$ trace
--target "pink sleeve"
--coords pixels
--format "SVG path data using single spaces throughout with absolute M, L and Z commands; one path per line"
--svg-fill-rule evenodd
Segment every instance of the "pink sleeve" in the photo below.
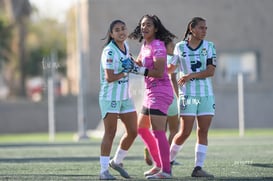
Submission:
M 153 57 L 156 58 L 162 57 L 166 57 L 167 53 L 166 55 L 166 49 L 164 43 L 160 41 L 155 41 L 153 45 Z

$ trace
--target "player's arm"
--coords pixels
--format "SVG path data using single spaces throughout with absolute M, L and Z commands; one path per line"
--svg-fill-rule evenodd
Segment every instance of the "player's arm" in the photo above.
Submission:
M 127 73 L 123 72 L 122 71 L 116 74 L 115 72 L 114 74 L 114 51 L 111 50 L 111 48 L 108 48 L 104 50 L 103 55 L 102 62 L 102 66 L 104 70 L 105 76 L 106 81 L 109 83 L 116 81 L 124 77 L 125 76 L 127 76 Z
M 137 62 L 140 62 L 141 63 L 141 66 L 139 66 L 140 64 L 138 63 L 138 64 L 136 67 L 135 65 L 132 71 L 131 70 L 132 73 L 141 75 L 153 77 L 157 78 L 161 78 L 164 74 L 165 69 L 166 57 L 164 53 L 167 53 L 163 51 L 163 55 L 159 56 L 155 56 L 153 57 L 154 65 L 152 69 L 149 69 L 145 67 L 142 67 L 142 59 L 141 61 L 140 59 L 141 55 L 138 56 L 137 61 Z
M 172 64 L 168 64 L 167 69 L 168 67 L 168 74 L 173 74 L 177 68 L 177 65 Z
M 205 78 L 214 76 L 215 68 L 215 66 L 211 65 L 207 65 L 207 66 L 206 70 L 198 72 L 196 72 L 189 74 L 191 80 L 192 79 L 203 79 Z
M 128 73 L 121 72 L 117 74 L 115 74 L 113 69 L 105 69 L 105 77 L 107 82 L 110 83 L 118 80 L 128 75 L 126 74 Z
M 208 64 L 206 69 L 204 71 L 189 73 L 191 74 L 187 74 L 183 76 L 178 80 L 178 84 L 181 85 L 182 85 L 191 80 L 196 79 L 203 79 L 208 77 L 212 77 L 214 74 L 215 70 L 215 66 L 212 64 Z
M 178 98 L 178 88 L 177 77 L 176 79 L 177 75 L 176 74 L 178 73 L 172 73 L 171 76 L 171 82 L 175 93 Z
M 149 69 L 147 76 L 158 78 L 162 78 L 164 74 L 166 61 L 167 61 L 167 51 L 164 44 L 156 44 L 152 52 L 153 56 L 153 59 L 154 65 L 152 69 Z
M 154 61 L 154 65 L 153 69 L 149 69 L 147 76 L 158 78 L 161 78 L 163 76 L 165 68 L 166 59 L 163 57 L 155 57 L 153 61 Z
M 134 61 L 137 65 L 142 67 L 143 65 L 141 59 L 142 61 L 141 54 L 140 52 L 136 60 L 134 59 L 133 58 Z
M 136 65 L 130 72 L 132 72 L 132 73 L 146 76 L 160 78 L 163 76 L 165 68 L 165 63 L 166 61 L 164 57 L 160 58 L 154 58 L 154 67 L 152 69 L 148 69 L 148 68 Z
M 170 74 L 174 73 L 178 66 L 179 58 L 179 56 L 175 55 L 172 57 L 171 63 L 169 63 L 167 67 L 168 69 L 168 74 Z

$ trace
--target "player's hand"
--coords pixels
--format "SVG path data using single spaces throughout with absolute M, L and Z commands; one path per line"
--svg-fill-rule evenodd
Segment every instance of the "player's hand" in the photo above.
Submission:
M 178 85 L 179 85 L 183 86 L 186 82 L 194 80 L 193 76 L 191 75 L 193 74 L 187 74 L 183 76 L 178 80 Z

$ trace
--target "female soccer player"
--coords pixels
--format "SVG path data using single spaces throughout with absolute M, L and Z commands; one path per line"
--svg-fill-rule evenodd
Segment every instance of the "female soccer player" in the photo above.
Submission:
M 174 95 L 175 93 L 174 98 L 171 105 L 170 105 L 168 110 L 167 117 L 166 131 L 167 133 L 169 129 L 169 134 L 168 141 L 170 145 L 171 145 L 173 138 L 178 131 L 179 125 L 178 106 L 177 98 L 178 94 L 177 74 L 178 73 L 176 71 L 170 74 L 169 74 L 169 76 L 173 87 Z M 167 52 L 167 64 L 170 64 L 173 58 L 173 54 L 174 46 L 175 45 L 173 41 L 169 41 L 171 42 L 165 42 L 165 44 Z M 152 165 L 153 163 L 153 161 L 147 148 L 146 146 L 144 149 L 144 158 L 147 165 Z M 177 165 L 180 164 L 176 161 L 173 161 L 172 160 L 171 165 Z
M 140 43 L 144 38 L 144 42 L 142 46 L 136 62 L 141 67 L 134 68 L 133 73 L 144 75 L 145 85 L 145 92 L 142 110 L 138 119 L 138 132 L 149 151 L 155 163 L 155 167 L 143 174 L 149 179 L 158 178 L 162 179 L 171 178 L 170 157 L 169 159 L 170 152 L 169 148 L 170 148 L 168 141 L 166 137 L 165 130 L 168 109 L 173 99 L 173 90 L 168 76 L 167 67 L 167 56 L 165 42 L 172 40 L 175 36 L 166 29 L 156 15 L 144 15 L 140 20 L 137 27 L 134 30 L 129 36 L 129 38 L 138 39 Z M 152 133 L 150 130 L 150 125 L 152 128 Z
M 173 138 L 178 131 L 179 126 L 178 107 L 177 99 L 178 93 L 177 75 L 177 71 L 173 71 L 175 72 L 169 74 L 170 78 L 173 88 L 174 93 L 174 97 L 173 101 L 168 110 L 167 125 L 165 126 L 169 128 L 169 136 L 168 140 L 170 145 L 171 145 Z M 173 58 L 174 43 L 175 42 L 171 41 L 166 44 L 167 51 L 167 64 L 169 65 L 171 62 Z
M 126 72 L 129 72 L 122 67 L 122 61 L 124 61 L 130 57 L 129 52 L 129 47 L 125 41 L 129 35 L 125 23 L 120 20 L 115 20 L 110 25 L 108 33 L 108 38 L 101 56 L 100 75 L 100 82 L 101 86 L 99 96 L 99 102 L 105 130 L 101 145 L 100 166 L 101 164 L 100 179 L 103 180 L 113 180 L 116 178 L 110 174 L 108 170 L 108 165 L 119 172 L 122 177 L 126 178 L 130 178 L 129 174 L 122 168 L 122 162 L 126 155 L 128 150 L 132 144 L 137 135 L 137 115 L 133 101 L 129 94 L 129 77 Z M 122 121 L 126 128 L 126 132 L 121 139 L 114 158 L 110 160 L 110 156 L 113 141 L 116 131 L 118 118 Z
M 172 64 L 169 69 L 170 72 L 175 70 L 178 65 L 181 74 L 183 75 L 178 79 L 180 99 L 180 110 L 181 122 L 179 131 L 174 138 L 171 147 L 171 161 L 173 161 L 178 153 L 182 148 L 184 143 L 191 133 L 194 123 L 196 117 L 197 119 L 197 140 L 195 148 L 195 166 L 191 175 L 193 177 L 214 177 L 202 169 L 206 156 L 208 141 L 208 131 L 213 117 L 215 113 L 215 104 L 211 78 L 214 74 L 216 63 L 216 51 L 213 43 L 208 41 L 204 40 L 207 31 L 206 20 L 200 17 L 194 17 L 189 23 L 183 41 L 177 43 L 174 50 L 174 55 L 179 58 L 173 60 Z

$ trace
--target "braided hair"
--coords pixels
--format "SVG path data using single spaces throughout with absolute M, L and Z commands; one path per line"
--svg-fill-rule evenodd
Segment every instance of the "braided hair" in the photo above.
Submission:
M 203 18 L 199 17 L 193 17 L 195 18 L 191 18 L 193 19 L 188 23 L 186 32 L 185 32 L 183 40 L 186 41 L 184 40 L 188 40 L 189 36 L 193 33 L 190 32 L 190 29 L 194 28 L 200 21 L 207 21 Z

